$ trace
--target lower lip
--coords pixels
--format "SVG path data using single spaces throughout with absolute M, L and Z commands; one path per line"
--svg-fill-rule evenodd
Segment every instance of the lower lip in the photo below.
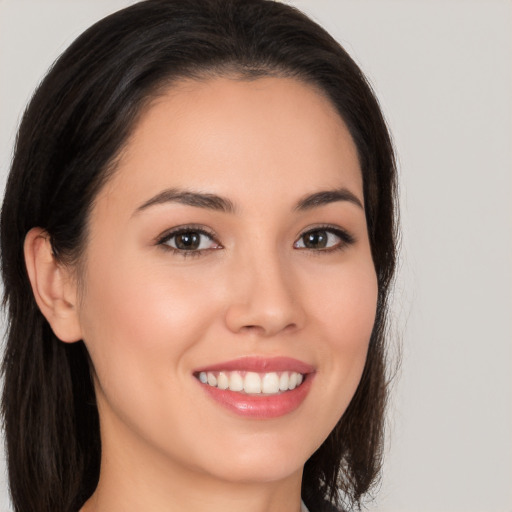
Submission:
M 198 382 L 209 396 L 227 409 L 241 416 L 257 419 L 268 419 L 280 417 L 290 413 L 297 409 L 305 399 L 311 387 L 313 378 L 313 374 L 308 374 L 305 378 L 301 385 L 294 389 L 274 395 L 251 395 L 227 390 L 223 390 Z

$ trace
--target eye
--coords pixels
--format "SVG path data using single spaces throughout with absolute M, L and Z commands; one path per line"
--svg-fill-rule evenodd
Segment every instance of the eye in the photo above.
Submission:
M 326 227 L 321 227 L 309 230 L 302 234 L 298 240 L 294 244 L 294 248 L 299 249 L 305 249 L 325 251 L 341 249 L 355 242 L 354 241 L 353 237 L 343 230 L 338 228 Z
M 188 253 L 198 253 L 202 251 L 213 249 L 217 249 L 221 247 L 215 240 L 213 235 L 202 229 L 191 227 L 182 227 L 167 233 L 158 241 L 158 244 L 175 251 L 183 254 Z

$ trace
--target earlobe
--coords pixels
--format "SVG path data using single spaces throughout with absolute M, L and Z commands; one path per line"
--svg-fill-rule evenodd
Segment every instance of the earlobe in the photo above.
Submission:
M 70 275 L 70 271 L 54 257 L 49 235 L 43 228 L 32 228 L 25 237 L 24 252 L 27 271 L 37 305 L 49 323 L 56 336 L 61 340 L 70 343 L 82 339 L 77 307 L 77 289 L 75 279 Z

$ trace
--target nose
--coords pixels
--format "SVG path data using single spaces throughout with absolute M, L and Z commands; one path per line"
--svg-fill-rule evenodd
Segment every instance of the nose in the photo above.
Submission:
M 249 332 L 265 337 L 270 337 L 283 332 L 292 332 L 301 328 L 305 319 L 305 314 L 291 269 L 276 258 L 267 257 L 263 260 L 254 258 L 239 264 L 230 274 L 231 281 L 230 286 L 233 292 L 226 314 L 226 324 L 231 331 L 236 333 Z

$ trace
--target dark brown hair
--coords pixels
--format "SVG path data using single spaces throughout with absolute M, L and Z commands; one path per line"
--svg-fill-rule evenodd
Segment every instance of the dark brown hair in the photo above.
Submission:
M 268 0 L 145 0 L 99 21 L 78 38 L 55 63 L 33 96 L 21 122 L 1 215 L 2 268 L 8 317 L 7 343 L 3 363 L 4 388 L 2 406 L 5 429 L 10 489 L 15 511 L 61 512 L 78 510 L 94 490 L 98 480 L 101 448 L 98 416 L 84 343 L 66 344 L 58 340 L 35 303 L 25 267 L 23 252 L 24 237 L 33 226 L 43 227 L 50 236 L 55 256 L 62 261 L 77 262 L 87 240 L 87 222 L 93 199 L 115 168 L 115 160 L 145 104 L 166 86 L 179 79 L 231 75 L 247 80 L 267 75 L 292 77 L 313 85 L 330 99 L 349 129 L 358 150 L 362 173 L 368 230 L 379 286 L 377 314 L 362 379 L 349 407 L 325 442 L 304 466 L 302 498 L 313 509 L 327 502 L 340 506 L 357 507 L 379 475 L 383 440 L 383 416 L 386 398 L 385 338 L 388 291 L 394 271 L 396 250 L 395 165 L 392 144 L 377 101 L 362 72 L 341 46 L 319 26 L 291 6 Z

